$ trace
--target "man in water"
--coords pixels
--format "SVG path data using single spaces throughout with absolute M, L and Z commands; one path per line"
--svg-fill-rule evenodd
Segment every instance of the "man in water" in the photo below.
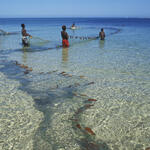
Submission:
M 68 39 L 69 37 L 67 32 L 66 31 L 66 26 L 64 25 L 63 24 L 61 33 L 62 41 L 62 46 L 65 47 L 69 47 L 69 43 Z
M 100 39 L 103 40 L 105 39 L 105 33 L 103 28 L 102 28 L 100 33 L 99 34 Z
M 71 27 L 75 27 L 75 23 L 73 23 Z
M 73 23 L 71 27 L 72 30 L 76 29 L 75 23 Z
M 29 46 L 29 43 L 27 37 L 28 35 L 31 39 L 32 37 L 32 36 L 26 32 L 25 25 L 26 24 L 21 24 L 22 29 L 21 33 L 22 31 L 22 44 L 25 46 Z

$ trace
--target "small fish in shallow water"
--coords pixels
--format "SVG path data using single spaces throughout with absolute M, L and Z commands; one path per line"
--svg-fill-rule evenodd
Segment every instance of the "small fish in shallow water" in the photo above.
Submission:
M 59 74 L 64 74 L 65 72 L 64 71 Z
M 86 85 L 89 85 L 94 84 L 94 82 L 91 82 Z
M 98 101 L 95 99 L 89 99 L 87 100 L 92 102 L 93 101 Z
M 78 94 L 74 92 L 72 93 L 74 96 L 78 96 Z
M 92 135 L 96 135 L 95 134 L 92 130 L 91 128 L 87 127 L 86 126 L 85 130 Z
M 39 74 L 44 74 L 44 72 L 40 72 Z
M 81 76 L 83 75 L 79 76 L 81 78 L 85 78 L 85 76 Z
M 80 96 L 88 96 L 85 94 L 80 94 Z
M 75 122 L 78 122 L 78 119 L 69 119 Z
M 80 124 L 76 124 L 76 127 L 80 129 L 81 129 L 81 128 Z
M 87 103 L 84 107 L 87 109 L 95 105 L 91 104 L 93 105 L 88 104 Z

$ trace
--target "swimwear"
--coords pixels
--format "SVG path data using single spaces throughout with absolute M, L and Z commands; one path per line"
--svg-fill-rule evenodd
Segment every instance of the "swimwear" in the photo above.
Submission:
M 23 36 L 22 39 L 22 44 L 25 46 L 29 46 L 28 38 L 25 36 Z
M 63 41 L 62 39 L 62 43 L 63 47 L 69 47 L 69 41 L 66 39 L 64 39 Z

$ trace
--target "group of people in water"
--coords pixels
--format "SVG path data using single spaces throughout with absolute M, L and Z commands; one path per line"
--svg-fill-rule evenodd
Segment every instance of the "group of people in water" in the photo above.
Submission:
M 69 47 L 69 40 L 68 42 L 69 37 L 68 33 L 66 31 L 66 26 L 64 25 L 63 24 L 61 33 L 62 41 L 62 46 L 65 47 Z M 28 38 L 27 37 L 33 38 L 32 37 L 30 34 L 28 34 L 25 28 L 25 24 L 21 24 L 22 29 L 21 34 L 22 32 L 22 44 L 25 46 L 29 46 Z M 102 28 L 99 34 L 99 38 L 102 40 L 106 39 L 105 38 L 105 33 L 103 28 Z M 71 27 L 71 29 L 74 29 L 72 30 L 76 29 L 76 27 L 74 23 Z

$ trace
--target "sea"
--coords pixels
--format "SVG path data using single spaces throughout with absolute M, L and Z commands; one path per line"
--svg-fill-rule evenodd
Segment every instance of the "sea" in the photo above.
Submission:
M 142 18 L 1 18 L 0 21 L 0 115 L 0 150 L 150 150 L 150 19 Z M 22 44 L 21 24 L 25 24 L 27 33 L 31 34 L 33 38 L 28 38 L 29 46 L 25 48 Z M 63 49 L 61 35 L 62 25 L 66 25 L 70 46 Z M 104 42 L 98 38 L 101 28 L 103 28 L 106 35 Z M 76 26 L 76 30 L 69 29 L 74 22 Z

